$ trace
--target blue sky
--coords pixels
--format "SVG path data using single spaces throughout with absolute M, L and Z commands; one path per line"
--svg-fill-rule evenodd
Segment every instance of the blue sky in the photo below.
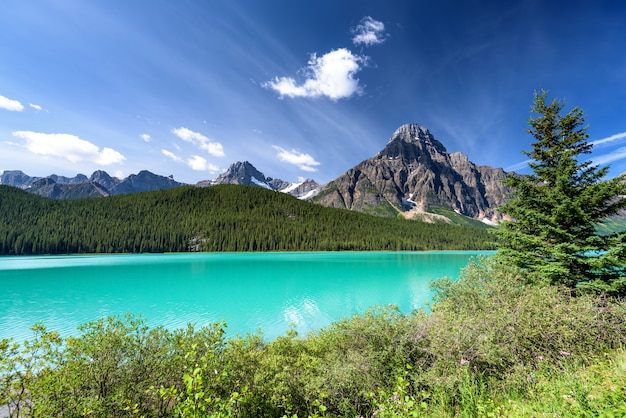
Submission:
M 585 111 L 590 141 L 597 142 L 592 157 L 598 164 L 610 164 L 612 176 L 626 171 L 626 1 L 527 1 L 475 0 L 437 2 L 430 0 L 356 1 L 222 0 L 122 0 L 3 0 L 0 6 L 0 170 L 20 169 L 33 176 L 90 174 L 98 168 L 121 177 L 146 169 L 188 183 L 214 178 L 236 161 L 248 160 L 266 175 L 292 181 L 307 177 L 326 183 L 383 148 L 394 130 L 404 123 L 425 124 L 449 152 L 462 151 L 475 163 L 525 172 L 523 149 L 529 150 L 533 139 L 526 132 L 534 90 L 548 89 L 550 97 L 565 100 L 567 111 L 576 105 Z

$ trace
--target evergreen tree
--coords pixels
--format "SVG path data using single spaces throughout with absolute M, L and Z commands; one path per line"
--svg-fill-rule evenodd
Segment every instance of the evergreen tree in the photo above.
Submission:
M 535 139 L 531 151 L 522 151 L 532 160 L 529 164 L 533 171 L 529 176 L 511 175 L 504 182 L 514 190 L 514 198 L 499 210 L 513 218 L 496 231 L 499 237 L 497 257 L 503 262 L 516 265 L 527 271 L 534 280 L 619 294 L 626 292 L 626 232 L 601 235 L 596 227 L 599 222 L 613 215 L 626 206 L 626 179 L 622 176 L 606 180 L 608 167 L 598 167 L 584 157 L 591 152 L 592 145 L 588 140 L 582 109 L 575 108 L 562 116 L 563 102 L 555 100 L 546 104 L 547 92 L 536 93 L 532 111 L 536 116 L 530 118 L 528 131 Z

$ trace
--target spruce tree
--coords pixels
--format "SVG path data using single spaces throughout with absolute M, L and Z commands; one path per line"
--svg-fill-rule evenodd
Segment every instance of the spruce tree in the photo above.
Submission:
M 591 153 L 592 145 L 588 141 L 583 111 L 576 107 L 566 114 L 562 115 L 564 103 L 556 100 L 546 104 L 547 92 L 535 93 L 528 132 L 535 138 L 531 151 L 522 151 L 532 160 L 528 163 L 533 172 L 529 175 L 510 174 L 504 182 L 513 189 L 514 198 L 499 209 L 513 219 L 502 223 L 496 233 L 499 237 L 497 259 L 505 263 L 516 265 L 526 271 L 532 280 L 618 294 L 626 294 L 626 231 L 600 235 L 595 227 L 603 220 L 617 213 L 626 206 L 626 179 L 622 176 L 605 180 L 609 168 L 594 165 L 586 156 Z

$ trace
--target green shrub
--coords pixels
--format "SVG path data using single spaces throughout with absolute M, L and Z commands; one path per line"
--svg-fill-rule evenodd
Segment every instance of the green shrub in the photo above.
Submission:
M 469 380 L 477 393 L 484 398 L 503 390 L 523 392 L 536 370 L 560 370 L 572 364 L 586 364 L 596 355 L 615 348 L 626 342 L 626 311 L 623 305 L 599 296 L 574 296 L 571 290 L 562 287 L 529 285 L 519 270 L 504 267 L 485 259 L 472 261 L 464 270 L 459 280 L 441 279 L 432 284 L 436 291 L 432 312 L 427 319 L 428 331 L 415 338 L 416 351 L 424 353 L 430 364 L 424 367 L 424 360 L 419 364 L 421 371 L 413 376 L 418 387 L 428 388 L 432 393 L 443 393 L 453 408 L 467 403 L 467 385 Z

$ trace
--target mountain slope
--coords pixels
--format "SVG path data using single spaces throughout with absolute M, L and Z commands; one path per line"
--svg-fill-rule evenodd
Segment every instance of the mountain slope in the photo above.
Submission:
M 449 154 L 446 149 L 425 127 L 414 124 L 406 124 L 396 130 L 384 149 L 371 158 L 362 162 L 325 186 L 313 201 L 324 206 L 342 208 L 384 216 L 396 216 L 400 214 L 409 217 L 416 216 L 434 218 L 441 215 L 423 215 L 444 208 L 472 218 L 492 222 L 499 220 L 501 216 L 496 210 L 497 206 L 505 202 L 510 195 L 510 190 L 501 183 L 507 174 L 502 169 L 475 165 L 463 154 L 458 152 Z

